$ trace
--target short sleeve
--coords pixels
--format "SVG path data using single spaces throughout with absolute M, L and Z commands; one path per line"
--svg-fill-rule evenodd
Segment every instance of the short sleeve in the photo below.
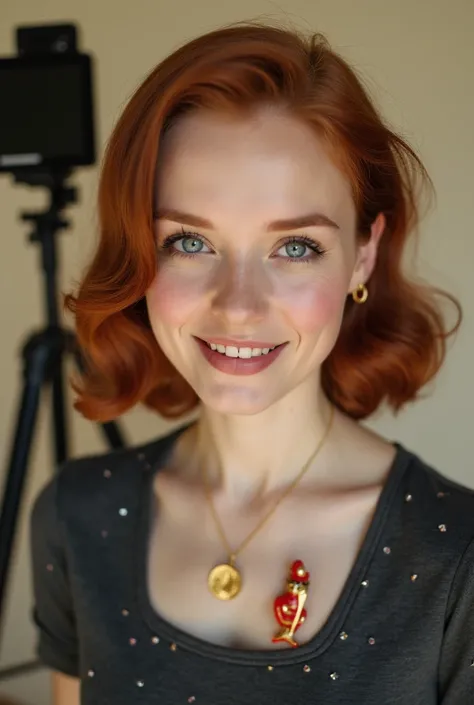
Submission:
M 474 702 L 474 538 L 461 558 L 453 583 L 447 607 L 444 636 L 439 669 L 440 705 L 466 705 Z
M 32 619 L 38 631 L 35 653 L 42 662 L 49 667 L 71 676 L 79 676 L 78 642 L 72 596 L 68 576 L 62 529 L 59 512 L 59 497 L 60 475 L 58 474 L 46 484 L 35 499 L 30 517 L 30 544 L 33 581 L 33 607 L 31 613 Z

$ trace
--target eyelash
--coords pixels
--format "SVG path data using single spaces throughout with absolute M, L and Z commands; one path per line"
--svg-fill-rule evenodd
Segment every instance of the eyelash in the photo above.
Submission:
M 285 257 L 281 258 L 293 262 L 309 264 L 316 259 L 320 259 L 325 255 L 326 251 L 315 241 L 310 237 L 302 235 L 303 236 L 293 236 L 285 240 L 278 249 L 288 244 L 293 243 L 304 244 L 313 252 L 308 256 L 297 258 Z M 183 228 L 181 232 L 168 236 L 159 247 L 160 250 L 169 250 L 169 255 L 190 259 L 194 258 L 201 253 L 192 254 L 183 252 L 172 248 L 172 245 L 177 241 L 189 238 L 194 239 L 206 244 L 202 238 L 197 233 L 186 231 Z

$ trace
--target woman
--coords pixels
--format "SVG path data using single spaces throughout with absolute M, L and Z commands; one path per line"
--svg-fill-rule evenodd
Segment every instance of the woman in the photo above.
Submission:
M 168 419 L 199 409 L 199 417 L 144 447 L 68 462 L 37 498 L 31 522 L 39 657 L 55 671 L 56 702 L 85 704 L 276 703 L 467 705 L 474 691 L 474 497 L 471 491 L 452 482 L 400 445 L 372 433 L 359 423 L 386 402 L 396 411 L 412 400 L 442 366 L 448 332 L 432 290 L 407 280 L 400 267 L 405 245 L 418 223 L 417 182 L 431 183 L 414 151 L 384 124 L 352 70 L 319 34 L 308 38 L 277 28 L 247 23 L 212 32 L 180 48 L 153 71 L 131 99 L 113 133 L 103 165 L 99 197 L 101 236 L 97 251 L 76 295 L 67 298 L 88 363 L 88 373 L 77 388 L 77 408 L 89 419 L 109 421 L 141 401 Z

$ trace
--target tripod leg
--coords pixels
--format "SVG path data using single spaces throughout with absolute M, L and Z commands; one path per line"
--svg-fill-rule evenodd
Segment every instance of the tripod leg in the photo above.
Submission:
M 62 353 L 59 356 L 58 362 L 52 374 L 52 402 L 53 424 L 53 429 L 55 456 L 57 466 L 63 463 L 68 457 L 68 445 L 67 428 L 66 407 L 64 397 L 63 366 L 63 358 Z
M 112 421 L 101 424 L 102 430 L 104 435 L 106 439 L 109 443 L 111 448 L 116 449 L 120 448 L 124 448 L 126 444 L 122 431 L 119 426 L 115 421 Z
M 118 424 L 114 421 L 111 421 L 100 424 L 103 433 L 111 448 L 114 449 L 124 448 L 126 446 L 126 442 L 123 433 Z M 70 349 L 73 349 L 75 360 L 78 368 L 80 372 L 84 372 L 84 364 L 79 350 L 74 345 L 74 339 L 71 337 L 69 344 Z
M 35 361 L 35 366 L 27 372 L 17 416 L 16 429 L 12 446 L 6 477 L 0 517 L 0 617 L 2 614 L 3 602 L 5 594 L 12 546 L 15 532 L 15 525 L 20 503 L 32 441 L 36 424 L 40 394 L 47 362 L 47 355 L 40 349 Z

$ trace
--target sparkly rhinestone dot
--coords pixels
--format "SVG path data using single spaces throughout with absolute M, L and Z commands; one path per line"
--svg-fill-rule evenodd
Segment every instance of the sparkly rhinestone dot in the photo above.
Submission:
M 152 644 L 158 644 L 160 640 L 157 636 L 153 636 L 151 639 Z
M 128 512 L 129 511 L 125 508 L 120 508 L 119 510 L 119 514 L 122 516 L 127 516 Z
M 447 530 L 447 528 L 445 524 L 440 524 L 438 527 L 441 533 L 442 532 L 446 532 Z
M 47 564 L 47 566 L 46 567 L 49 572 L 53 572 L 54 568 L 55 567 L 51 564 Z
M 194 703 L 196 700 L 195 696 L 190 696 L 188 699 L 188 703 Z
M 440 499 L 445 497 L 447 493 L 443 492 L 438 492 L 436 497 Z
M 130 638 L 129 640 L 129 644 L 133 646 L 136 645 L 137 641 L 137 639 L 135 638 Z
M 93 677 L 95 676 L 95 671 L 91 669 L 89 670 L 88 671 L 88 677 L 92 678 Z
M 108 531 L 106 530 L 102 530 L 101 532 L 101 536 L 104 538 L 106 538 L 108 535 Z
M 273 671 L 274 669 L 275 668 L 271 665 L 269 665 L 268 667 L 267 665 L 267 670 L 269 671 Z
M 405 502 L 411 502 L 413 498 L 411 494 L 406 494 L 405 497 Z
M 122 609 L 122 615 L 125 616 L 129 616 L 129 614 L 130 614 L 128 609 Z
M 170 646 L 170 650 L 174 652 L 177 650 L 177 645 L 174 643 L 173 642 Z
M 109 479 L 110 478 L 112 474 L 110 470 L 109 469 L 105 469 L 103 474 L 105 478 Z
M 348 634 L 345 632 L 341 632 L 339 636 L 341 640 L 345 641 L 346 640 L 348 639 Z
M 141 688 L 142 687 L 144 686 L 144 681 L 142 680 L 137 680 L 136 683 L 137 686 Z
M 418 575 L 416 574 L 412 574 L 411 577 L 411 581 L 414 582 L 418 579 Z
M 375 639 L 372 637 L 371 636 L 368 640 L 369 645 L 374 645 L 375 643 Z
M 334 672 L 330 674 L 330 678 L 333 680 L 337 680 L 339 678 L 339 674 L 336 672 Z
M 308 673 L 309 672 L 311 671 L 311 667 L 309 665 L 305 665 L 303 668 L 304 672 Z
M 361 587 L 367 588 L 369 585 L 369 580 L 366 580 L 362 581 L 361 585 L 363 586 Z
M 385 554 L 389 555 L 391 552 L 391 548 L 389 547 L 384 547 L 383 551 L 384 551 Z

